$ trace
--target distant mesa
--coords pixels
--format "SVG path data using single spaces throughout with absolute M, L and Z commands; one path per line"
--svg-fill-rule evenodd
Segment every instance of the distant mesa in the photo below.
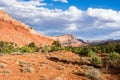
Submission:
M 64 46 L 85 46 L 86 44 L 81 40 L 79 40 L 76 38 L 71 34 L 65 34 L 65 35 L 53 37 L 53 39 L 58 41 Z

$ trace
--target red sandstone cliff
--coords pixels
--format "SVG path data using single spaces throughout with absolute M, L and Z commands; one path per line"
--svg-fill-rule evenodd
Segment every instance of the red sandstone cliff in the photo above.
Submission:
M 26 25 L 23 23 L 14 19 L 10 16 L 1 10 L 0 11 L 0 40 L 5 41 L 7 41 L 16 43 L 21 46 L 24 45 L 28 44 L 32 42 L 35 42 L 36 45 L 45 45 L 49 44 L 48 45 L 52 44 L 53 40 L 53 39 L 50 38 L 37 33 L 27 25 Z

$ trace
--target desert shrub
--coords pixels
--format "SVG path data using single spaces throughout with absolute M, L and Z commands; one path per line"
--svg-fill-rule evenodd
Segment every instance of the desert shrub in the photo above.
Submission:
M 85 75 L 90 78 L 92 78 L 92 80 L 101 80 L 101 75 L 99 70 L 93 68 L 88 70 L 87 70 Z
M 98 66 L 99 64 L 103 64 L 102 63 L 101 57 L 95 55 L 95 56 L 92 57 L 91 62 L 93 65 Z
M 23 46 L 20 48 L 17 46 L 17 44 L 10 42 L 6 42 L 0 41 L 0 53 L 14 53 L 19 52 L 23 53 L 28 52 L 32 53 L 33 52 L 37 52 L 38 51 L 38 47 L 36 46 L 34 42 L 31 43 L 27 45 Z
M 57 41 L 54 41 L 51 47 L 50 48 L 50 52 L 52 52 L 62 50 L 61 44 Z
M 113 53 L 110 53 L 109 58 L 106 62 L 106 64 L 105 64 L 107 68 L 112 67 L 119 67 L 119 54 L 115 52 L 111 52 Z
M 80 54 L 81 50 L 81 48 L 79 47 L 71 47 L 71 50 L 73 53 Z
M 35 51 L 34 48 L 26 46 L 24 46 L 20 48 L 20 52 L 23 53 L 28 53 L 26 52 L 30 53 L 33 53 Z
M 97 53 L 98 52 L 98 48 L 95 46 L 91 47 L 91 49 L 92 51 Z
M 35 43 L 34 42 L 30 42 L 32 43 L 28 44 L 29 47 L 36 47 Z
M 24 67 L 28 66 L 27 65 L 27 63 L 23 61 L 16 61 L 17 64 L 19 64 L 19 66 Z
M 51 52 L 62 50 L 62 48 L 57 46 L 51 46 L 50 51 Z
M 38 47 L 34 44 L 36 43 L 31 42 L 33 43 L 31 43 L 20 48 L 20 52 L 23 53 L 30 53 L 37 52 L 38 51 Z
M 81 57 L 80 62 L 81 60 L 82 64 L 90 64 L 91 62 L 90 63 L 90 58 L 88 57 Z
M 21 69 L 21 72 L 26 73 L 30 73 L 34 71 L 34 68 L 32 67 L 25 67 Z
M 119 44 L 116 44 L 115 48 L 116 46 L 115 51 L 119 53 L 120 53 L 120 42 Z
M 88 57 L 92 57 L 96 55 L 96 53 L 91 50 L 90 50 L 87 55 Z
M 62 49 L 66 51 L 72 51 L 70 52 L 77 53 L 75 52 L 76 48 L 77 47 L 68 46 L 66 46 Z
M 86 56 L 89 54 L 87 53 L 91 50 L 87 47 L 83 47 L 85 48 L 81 48 L 81 50 L 80 54 Z
M 50 53 L 51 47 L 47 45 L 46 45 L 43 47 L 42 46 L 41 52 L 47 54 L 49 51 Z
M 61 43 L 60 45 L 59 41 L 55 41 L 51 44 L 54 46 L 61 47 Z
M 118 60 L 119 56 L 119 54 L 115 52 L 111 52 L 113 53 L 110 53 L 110 58 L 109 56 L 110 60 L 114 61 Z
M 18 52 L 18 48 L 17 44 L 10 42 L 6 42 L 0 41 L 0 53 L 7 53 Z
M 0 66 L 0 68 L 3 68 L 7 67 L 7 64 L 3 63 L 1 63 Z
M 12 71 L 9 69 L 5 69 L 2 73 L 6 74 L 10 74 Z

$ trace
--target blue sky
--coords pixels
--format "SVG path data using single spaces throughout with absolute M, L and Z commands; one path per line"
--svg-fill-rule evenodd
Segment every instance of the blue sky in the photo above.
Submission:
M 5 0 L 1 0 L 0 3 L 0 9 L 4 10 L 6 12 L 16 19 L 19 20 L 32 27 L 38 32 L 45 35 L 50 36 L 55 36 L 67 34 L 72 34 L 78 38 L 86 40 L 90 40 L 107 39 L 120 39 L 120 8 L 119 3 L 120 5 L 120 0 L 77 0 L 10 0 L 12 1 Z
M 54 2 L 51 0 L 45 0 L 48 4 L 52 4 L 55 6 L 47 6 L 47 7 L 52 9 L 56 8 L 63 9 L 63 10 L 67 9 L 71 6 L 75 6 L 80 9 L 85 10 L 89 8 L 89 7 L 96 8 L 101 8 L 110 9 L 119 10 L 120 9 L 119 4 L 120 4 L 120 0 L 114 0 L 116 1 L 110 0 L 68 0 L 68 4 L 59 2 Z

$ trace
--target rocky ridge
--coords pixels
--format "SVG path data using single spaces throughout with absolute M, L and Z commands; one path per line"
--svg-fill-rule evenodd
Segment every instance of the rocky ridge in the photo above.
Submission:
M 43 35 L 39 34 L 36 32 L 31 28 L 27 25 L 21 22 L 14 19 L 10 16 L 1 10 L 0 11 L 0 40 L 5 41 L 12 42 L 16 43 L 21 46 L 24 45 L 28 44 L 32 42 L 35 42 L 36 45 L 51 45 L 53 41 L 54 40 L 50 38 Z
M 71 34 L 67 34 L 65 35 L 53 37 L 53 39 L 58 41 L 64 46 L 84 46 L 85 44 L 81 41 L 80 41 Z
M 4 12 L 5 11 L 0 10 L 0 41 L 4 41 L 17 43 L 17 44 L 21 46 L 26 45 L 32 42 L 33 42 L 37 45 L 39 46 L 42 45 L 42 46 L 46 45 L 50 45 L 54 42 L 52 41 L 58 41 L 64 46 L 81 46 L 86 45 L 81 41 L 80 41 L 73 36 L 72 34 L 68 34 L 60 36 L 52 37 L 45 36 L 36 32 L 34 29 L 27 25 L 17 20 L 12 18 L 11 16 Z

